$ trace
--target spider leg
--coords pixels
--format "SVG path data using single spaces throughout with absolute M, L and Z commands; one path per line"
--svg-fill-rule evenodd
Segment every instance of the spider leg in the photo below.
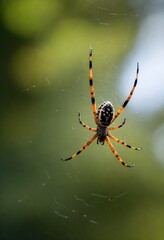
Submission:
M 125 124 L 126 120 L 126 119 L 125 117 L 123 123 L 117 126 L 114 126 L 106 129 L 110 130 L 114 130 L 120 128 Z
M 108 138 L 107 136 L 106 139 L 105 139 L 111 150 L 117 159 L 123 166 L 128 167 L 132 167 L 135 165 L 133 164 L 134 165 L 129 165 L 123 161 L 119 155 L 118 154 L 114 147 Z
M 82 151 L 86 149 L 86 147 L 87 147 L 94 141 L 97 136 L 97 132 L 86 144 L 84 144 L 82 148 L 70 157 L 65 159 L 61 159 L 61 160 L 66 161 L 70 160 L 80 154 Z
M 95 122 L 97 125 L 97 118 L 96 114 L 97 110 L 96 106 L 95 95 L 93 83 L 93 78 L 92 63 L 92 48 L 90 48 L 89 61 L 89 76 L 90 92 L 91 97 L 92 109 L 93 113 Z
M 92 128 L 85 124 L 81 121 L 81 116 L 79 111 L 78 113 L 79 123 L 85 128 L 91 131 L 96 132 L 98 131 L 94 128 Z
M 134 150 L 140 150 L 143 148 L 134 147 L 127 144 L 123 141 L 122 141 L 108 133 L 108 136 L 112 139 L 118 143 L 122 144 L 124 146 Z
M 129 95 L 125 101 L 122 105 L 118 110 L 114 116 L 112 120 L 112 122 L 120 115 L 130 100 L 132 96 L 134 91 L 137 84 L 139 71 L 139 63 L 137 63 L 136 80 L 135 78 L 134 84 L 131 90 Z

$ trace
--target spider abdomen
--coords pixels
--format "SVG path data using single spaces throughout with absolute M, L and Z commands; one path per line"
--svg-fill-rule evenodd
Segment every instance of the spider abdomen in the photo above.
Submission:
M 114 108 L 112 104 L 110 103 L 112 102 L 106 101 L 102 103 L 99 107 L 97 112 L 97 116 L 98 124 L 101 126 L 105 127 L 109 126 L 112 120 L 114 113 Z

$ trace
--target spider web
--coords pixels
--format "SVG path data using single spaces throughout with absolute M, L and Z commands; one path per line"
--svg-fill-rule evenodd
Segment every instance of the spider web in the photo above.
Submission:
M 75 216 L 80 219 L 86 222 L 94 224 L 98 224 L 99 221 L 88 209 L 97 208 L 105 203 L 109 205 L 118 200 L 125 197 L 127 194 L 127 192 L 120 192 L 116 194 L 112 194 L 106 195 L 106 193 L 101 195 L 101 187 L 96 191 L 88 193 L 87 201 L 83 195 L 79 192 L 72 195 L 71 194 L 72 200 L 76 202 L 76 208 L 69 208 L 69 206 L 65 206 L 65 203 L 59 200 L 57 196 L 54 197 L 54 208 L 53 212 L 57 217 L 65 219 L 66 221 L 70 221 Z M 101 14 L 106 19 L 106 13 L 113 17 L 117 17 L 122 18 L 126 17 L 135 18 L 139 17 L 141 15 L 138 13 L 132 14 L 121 12 L 123 13 L 118 13 L 110 10 L 110 8 L 103 7 L 103 4 L 96 3 L 95 1 L 86 0 L 86 1 L 90 7 L 98 10 Z M 83 75 L 81 71 L 75 79 L 74 83 L 71 88 L 63 88 L 59 90 L 54 91 L 54 94 L 63 96 L 67 95 L 71 95 L 72 97 L 80 95 L 81 98 L 87 102 L 88 102 L 88 95 L 80 94 L 77 89 L 80 81 L 82 81 Z M 22 90 L 22 92 L 30 93 L 36 89 L 40 89 L 40 90 L 44 89 L 46 84 L 49 88 L 53 88 L 53 83 L 48 76 L 44 76 L 42 80 L 35 83 L 31 86 Z M 119 96 L 121 95 L 115 90 L 111 89 L 111 96 L 115 101 L 118 108 L 122 102 L 124 98 Z M 109 62 L 111 67 L 117 72 L 117 74 L 121 76 L 123 71 L 127 76 L 127 73 L 121 69 L 115 63 L 110 60 Z M 97 20 L 97 24 L 102 25 L 108 26 L 110 22 L 103 22 L 103 18 Z M 48 174 L 47 178 L 47 182 L 42 182 L 42 187 L 44 188 L 48 187 L 48 182 L 51 179 Z M 21 199 L 18 199 L 17 203 L 20 204 L 28 199 L 28 196 L 26 196 Z M 104 97 L 100 95 L 96 97 L 97 102 L 105 101 Z M 55 108 L 56 114 L 61 110 L 57 107 Z M 73 130 L 78 130 L 74 125 L 70 128 Z M 30 138 L 28 143 L 32 144 L 33 142 Z M 110 79 L 107 72 L 107 80 Z M 122 85 L 126 86 L 127 83 Z
M 96 225 L 99 224 L 100 220 L 97 215 L 93 213 L 93 209 L 97 209 L 105 204 L 110 208 L 113 208 L 113 201 L 117 206 L 117 203 L 120 199 L 125 198 L 128 193 L 126 191 L 120 190 L 120 192 L 114 193 L 110 193 L 106 194 L 105 190 L 103 195 L 102 191 L 103 179 L 96 191 L 92 191 L 91 189 L 87 196 L 79 191 L 68 197 L 74 202 L 75 207 L 70 207 L 65 200 L 61 200 L 61 197 L 55 195 L 53 198 L 53 213 L 56 217 L 64 220 L 70 222 L 78 220 L 92 224 Z M 88 94 L 84 95 L 84 94 L 79 93 L 78 86 L 83 77 L 83 73 L 79 71 L 79 73 L 75 79 L 74 83 L 71 87 L 67 88 L 63 88 L 59 90 L 54 91 L 54 94 L 59 95 L 63 97 L 67 95 L 71 95 L 71 97 L 78 96 L 80 95 L 81 98 L 87 102 L 88 102 Z M 108 12 L 110 16 L 117 17 L 139 17 L 139 14 L 133 14 L 112 12 L 109 8 L 102 7 L 93 1 L 87 1 L 91 8 L 95 8 L 102 13 L 104 12 Z M 35 83 L 32 86 L 22 90 L 22 92 L 30 93 L 38 89 L 42 90 L 46 87 L 53 88 L 53 84 L 48 76 L 44 76 L 42 80 Z M 112 89 L 111 92 L 111 98 L 115 98 L 114 99 L 118 108 L 123 101 L 123 97 L 120 97 L 120 95 L 117 91 Z M 48 188 L 49 181 L 51 181 L 51 173 L 46 172 L 47 177 L 46 181 L 42 181 L 41 185 L 43 189 Z M 119 74 L 121 75 L 122 70 L 113 62 L 110 60 L 109 62 L 111 67 Z M 76 177 L 71 174 L 67 167 L 65 170 L 65 174 L 68 174 L 68 179 L 70 178 L 73 182 L 76 181 Z M 30 196 L 25 196 L 17 200 L 17 202 L 19 205 L 28 200 Z M 103 22 L 99 19 L 97 19 L 97 24 L 102 25 L 108 26 L 109 22 Z M 100 95 L 96 97 L 97 102 L 105 101 L 104 97 Z M 55 109 L 57 116 L 60 111 L 60 107 L 57 106 Z M 74 125 L 70 128 L 73 130 L 78 130 Z M 29 143 L 33 145 L 33 142 L 30 138 Z M 108 82 L 109 77 L 106 72 Z M 79 184 L 80 186 L 83 182 Z

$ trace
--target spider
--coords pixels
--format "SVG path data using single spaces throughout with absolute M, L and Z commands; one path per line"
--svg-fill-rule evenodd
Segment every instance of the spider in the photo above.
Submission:
M 92 128 L 89 126 L 83 123 L 81 120 L 80 112 L 78 112 L 79 123 L 85 128 L 95 133 L 91 139 L 86 143 L 83 146 L 80 150 L 75 153 L 70 157 L 65 159 L 61 159 L 61 160 L 66 161 L 70 160 L 74 158 L 78 155 L 84 150 L 97 138 L 97 144 L 100 142 L 103 146 L 105 141 L 106 141 L 114 155 L 121 164 L 126 167 L 133 167 L 134 165 L 135 164 L 129 165 L 123 161 L 115 149 L 109 138 L 126 147 L 135 150 L 141 150 L 141 148 L 135 147 L 133 147 L 120 140 L 109 133 L 109 131 L 118 129 L 122 127 L 125 124 L 126 118 L 124 120 L 120 125 L 109 127 L 116 119 L 122 112 L 127 105 L 131 98 L 137 84 L 139 71 L 139 63 L 137 63 L 136 80 L 135 78 L 134 84 L 131 90 L 129 95 L 122 105 L 114 115 L 114 108 L 111 102 L 107 101 L 103 102 L 98 108 L 98 111 L 96 105 L 94 88 L 93 83 L 92 61 L 92 48 L 90 48 L 89 59 L 89 78 L 90 92 L 91 98 L 92 108 L 94 119 L 95 122 L 97 127 L 96 128 Z

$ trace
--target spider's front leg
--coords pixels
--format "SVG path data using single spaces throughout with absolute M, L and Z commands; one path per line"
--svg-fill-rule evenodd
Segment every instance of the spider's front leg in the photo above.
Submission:
M 133 150 L 142 150 L 142 148 L 140 147 L 134 147 L 130 145 L 125 143 L 124 141 L 120 140 L 117 138 L 108 133 L 108 137 L 109 137 L 118 143 L 124 146 Z
M 130 165 L 129 165 L 123 161 L 115 149 L 113 145 L 108 138 L 109 137 L 106 137 L 106 141 L 110 148 L 113 153 L 117 159 L 123 166 L 128 167 L 134 167 L 135 165 L 134 164 Z
M 78 155 L 84 150 L 87 148 L 85 147 L 87 147 L 94 141 L 97 136 L 97 132 L 85 145 L 84 143 L 84 146 L 78 151 L 70 157 L 65 159 L 61 159 L 61 160 L 66 161 L 70 160 Z

